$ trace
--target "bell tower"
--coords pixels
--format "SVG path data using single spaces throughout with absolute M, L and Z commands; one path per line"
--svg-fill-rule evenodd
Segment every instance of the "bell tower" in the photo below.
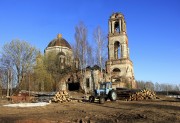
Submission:
M 109 81 L 112 81 L 114 87 L 121 87 L 136 88 L 136 83 L 134 77 L 133 63 L 132 62 L 130 59 L 129 54 L 128 40 L 126 27 L 126 23 L 124 17 L 124 15 L 120 13 L 113 13 L 110 17 L 108 23 L 109 27 L 108 42 L 108 60 L 106 63 L 106 69 L 108 76 Z

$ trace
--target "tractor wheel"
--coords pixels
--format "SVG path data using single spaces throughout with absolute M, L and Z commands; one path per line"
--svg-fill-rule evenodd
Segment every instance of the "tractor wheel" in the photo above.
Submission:
M 104 97 L 100 97 L 99 99 L 99 103 L 102 104 L 105 102 L 105 98 Z
M 90 96 L 89 98 L 89 102 L 93 103 L 95 101 L 95 97 L 94 96 Z
M 113 90 L 109 92 L 109 99 L 112 101 L 116 101 L 117 97 L 117 92 L 116 94 L 115 90 Z

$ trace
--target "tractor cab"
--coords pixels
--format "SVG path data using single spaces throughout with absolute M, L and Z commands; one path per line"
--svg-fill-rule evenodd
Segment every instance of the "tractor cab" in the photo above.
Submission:
M 106 94 L 110 93 L 108 92 L 112 90 L 112 83 L 110 82 L 104 82 L 100 84 L 100 88 L 99 91 L 104 93 Z M 97 91 L 98 91 L 98 90 L 97 89 Z
M 104 103 L 104 101 L 106 101 L 108 99 L 112 100 L 110 101 L 115 101 L 117 97 L 116 91 L 112 89 L 112 83 L 110 82 L 104 82 L 100 84 L 100 88 L 95 90 L 94 89 L 94 94 L 89 97 L 89 101 L 92 102 L 94 102 L 95 98 L 98 98 L 99 99 L 99 103 Z

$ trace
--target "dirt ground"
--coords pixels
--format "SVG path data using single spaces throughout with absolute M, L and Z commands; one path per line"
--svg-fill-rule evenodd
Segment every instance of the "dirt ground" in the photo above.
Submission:
M 24 108 L 18 107 L 5 107 L 2 105 L 11 103 L 5 100 L 0 100 L 0 123 L 124 123 L 128 122 L 132 123 L 136 122 L 137 123 L 151 122 L 166 123 L 180 123 L 180 100 L 162 97 L 158 100 L 134 101 L 127 101 L 117 100 L 116 102 L 112 102 L 108 101 L 104 104 L 98 104 L 98 102 L 93 103 L 85 102 L 81 102 L 75 101 L 64 103 L 52 103 L 46 106 L 42 107 L 28 107 Z M 80 99 L 82 96 L 82 94 L 75 93 L 71 93 L 73 98 Z

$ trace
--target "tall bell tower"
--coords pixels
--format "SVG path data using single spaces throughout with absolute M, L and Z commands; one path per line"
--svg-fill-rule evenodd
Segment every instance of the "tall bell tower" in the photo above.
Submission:
M 108 42 L 108 60 L 106 63 L 106 69 L 109 81 L 112 81 L 114 87 L 121 87 L 136 88 L 136 83 L 134 77 L 133 63 L 132 62 L 130 59 L 129 54 L 128 40 L 126 27 L 126 23 L 124 17 L 125 16 L 121 13 L 113 13 L 110 17 L 108 23 L 109 27 Z

